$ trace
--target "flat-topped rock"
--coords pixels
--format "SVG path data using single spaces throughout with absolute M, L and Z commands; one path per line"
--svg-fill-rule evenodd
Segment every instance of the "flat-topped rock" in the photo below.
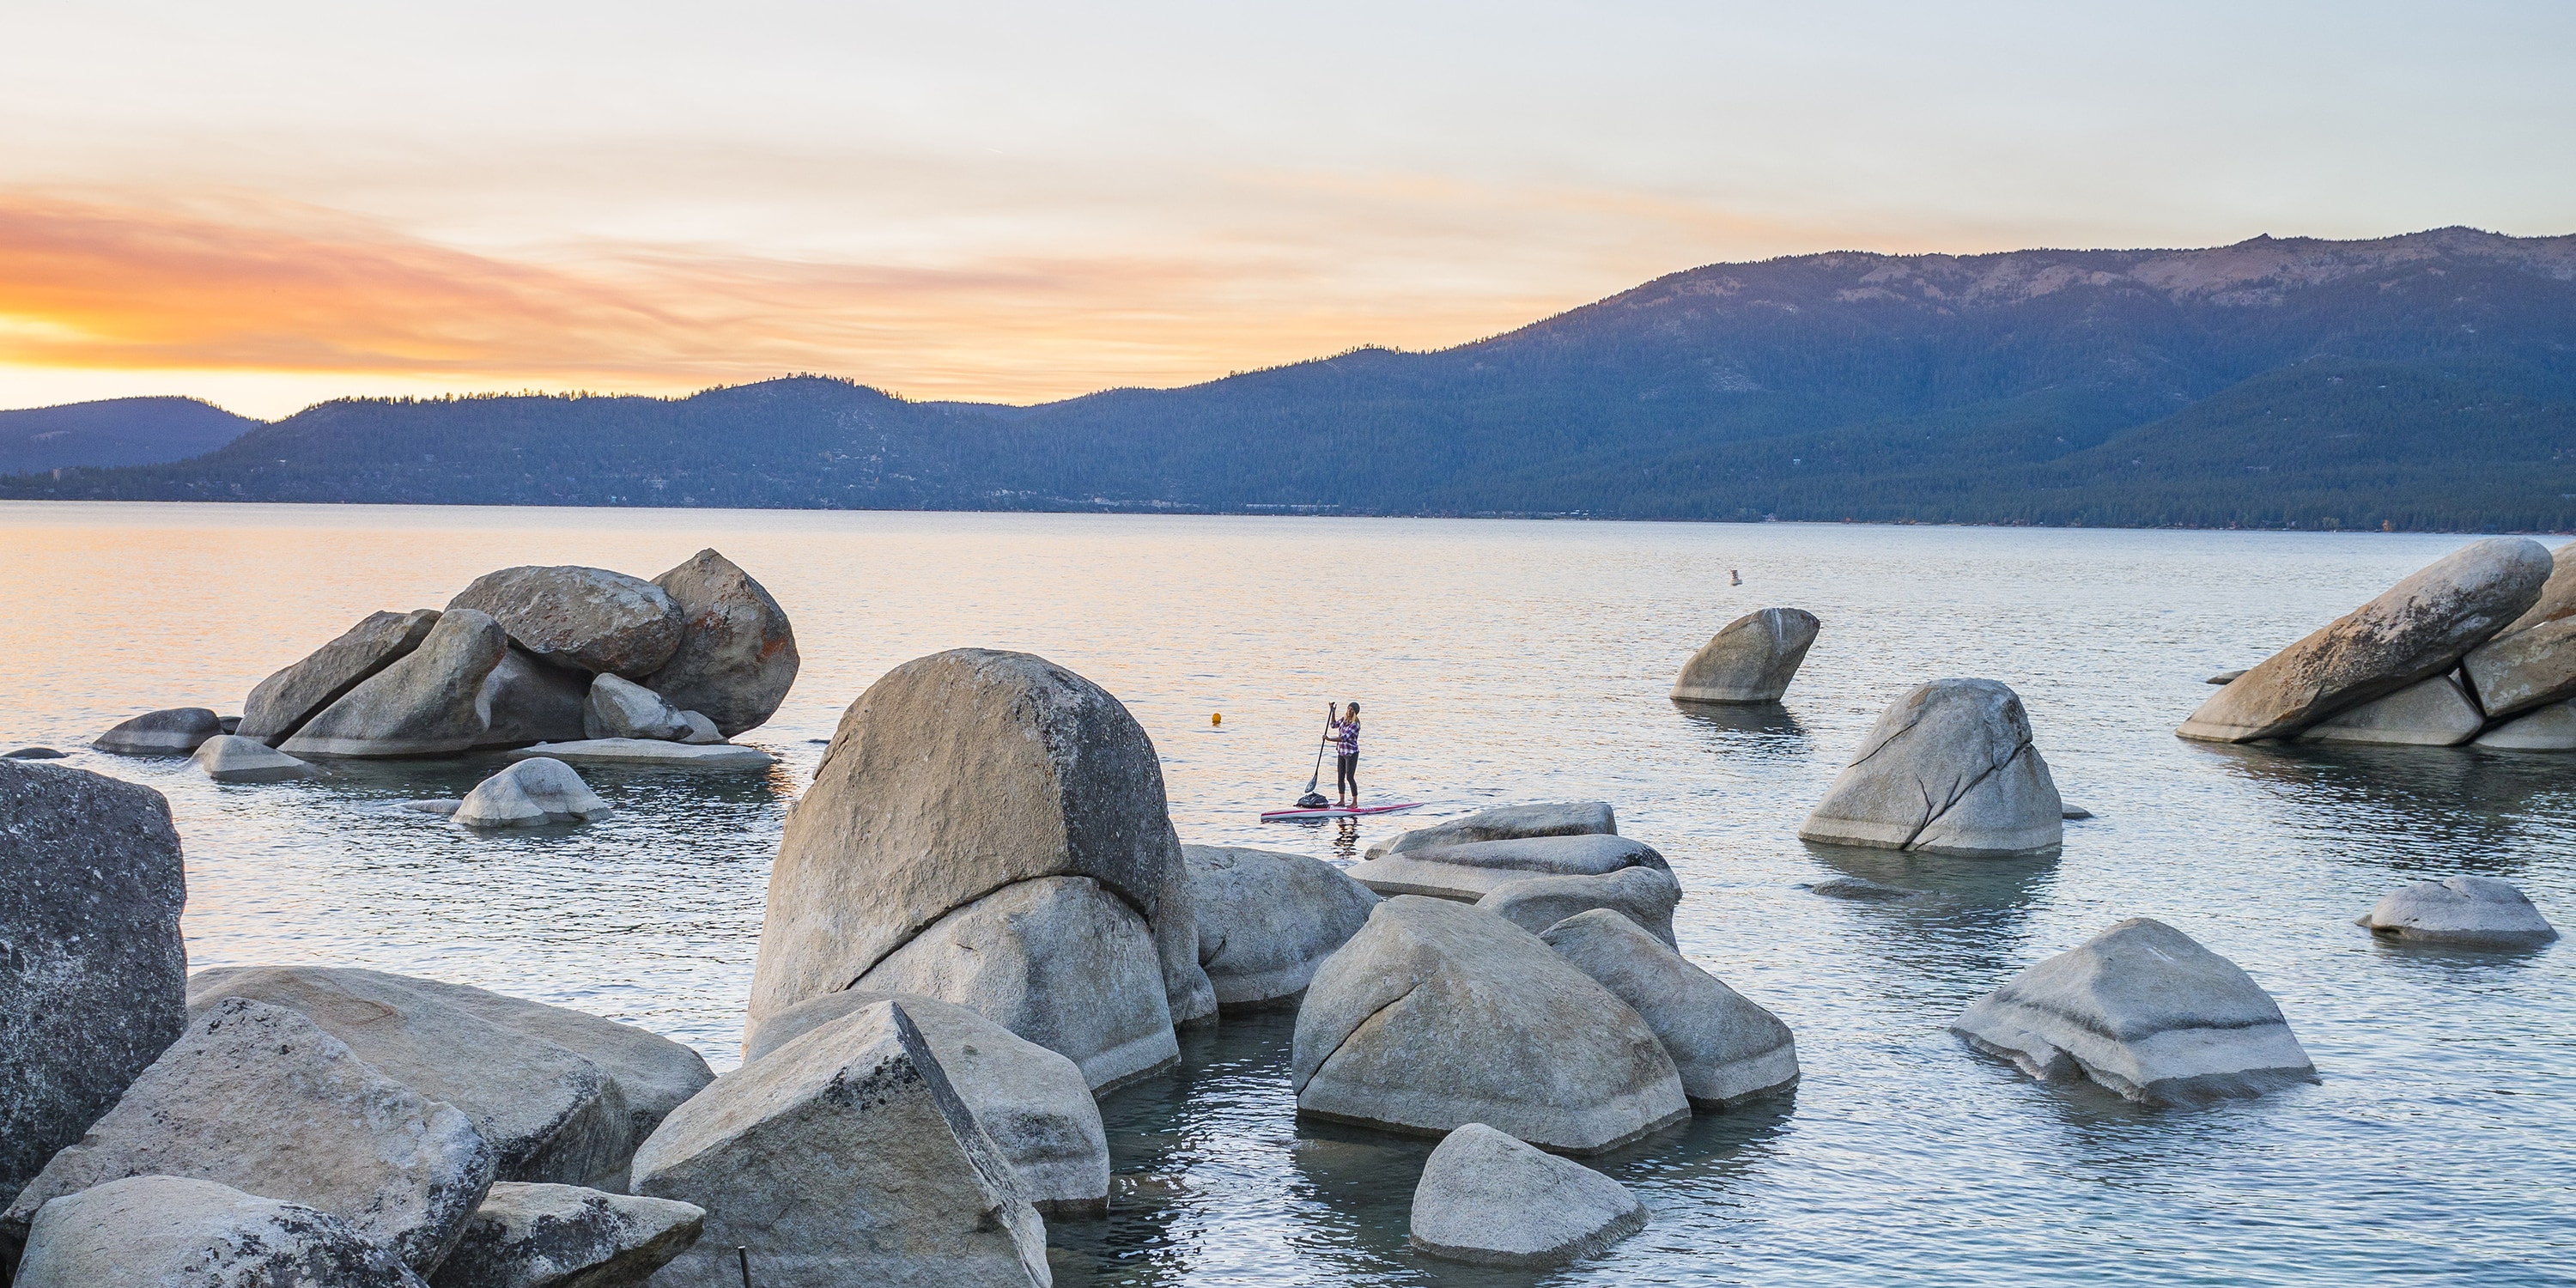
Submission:
M 382 611 L 371 614 L 303 659 L 265 678 L 249 693 L 240 723 L 232 732 L 274 747 L 302 728 L 306 722 L 389 665 L 417 649 L 441 615 L 433 609 L 405 613 Z
M 1309 856 L 1233 847 L 1185 845 L 1182 852 L 1193 889 L 1200 961 L 1222 1006 L 1251 1006 L 1301 995 L 1319 964 L 1363 926 L 1380 897 L 1332 865 Z
M 2047 766 L 2037 750 L 2022 702 L 2007 685 L 1984 679 L 1944 679 L 1915 687 L 1890 704 L 1798 832 L 1801 839 L 1812 842 L 1968 856 L 2004 856 L 2044 852 L 2063 843 L 2062 803 Z
M 1668 946 L 1677 946 L 1672 919 L 1681 895 L 1679 883 L 1667 869 L 1631 866 L 1606 875 L 1540 876 L 1505 882 L 1481 898 L 1476 905 L 1536 934 L 1588 910 L 1604 909 L 1626 918 Z
M 2506 882 L 2468 874 L 2437 881 L 2416 882 L 2386 895 L 2356 923 L 2381 936 L 2420 942 L 2489 948 L 2524 948 L 2556 940 L 2559 933 L 2519 890 Z
M 123 756 L 177 756 L 189 754 L 205 741 L 223 734 L 218 714 L 207 708 L 180 708 L 147 712 L 116 725 L 91 742 L 93 749 Z
M 546 757 L 573 764 L 633 764 L 695 769 L 760 769 L 776 764 L 776 757 L 756 748 L 734 744 L 699 745 L 656 740 L 613 738 L 539 744 L 507 753 L 511 759 Z
M 2549 550 L 2526 538 L 2496 538 L 2471 543 L 2410 576 L 2365 605 L 2281 650 L 2211 696 L 2176 731 L 2183 738 L 2227 742 L 2287 737 L 2350 708 L 2452 669 L 2462 657 L 2532 607 L 2553 570 Z
M 766 722 L 784 701 L 798 674 L 800 659 L 788 618 L 764 586 L 716 551 L 707 548 L 654 580 L 677 604 L 683 616 L 683 631 L 676 652 L 646 683 L 681 709 L 700 712 L 728 739 Z
M 1080 1068 L 1064 1056 L 1021 1037 L 968 1008 L 917 994 L 885 994 L 854 989 L 813 999 L 770 1018 L 744 1047 L 745 1063 L 756 1061 L 808 1032 L 884 1001 L 899 1001 L 939 1061 L 953 1088 L 1019 1175 L 1028 1200 L 1043 1216 L 1105 1215 L 1110 1179 L 1108 1147 L 1097 1102 Z
M 2300 741 L 2398 745 L 2456 746 L 2476 737 L 2488 719 L 2454 678 L 2442 674 L 2347 710 L 2300 733 Z
M 491 617 L 468 608 L 443 613 L 416 649 L 361 682 L 279 745 L 280 750 L 298 757 L 329 756 L 367 758 L 454 754 L 470 749 L 485 737 L 492 722 L 484 685 L 508 652 L 509 637 Z
M 1525 1268 L 1552 1266 L 1594 1255 L 1647 1226 L 1647 1214 L 1636 1198 L 1617 1182 L 1570 1160 L 1557 1158 L 1482 1123 L 1468 1123 L 1449 1133 L 1428 1159 L 1416 1187 L 1410 1215 L 1409 1243 L 1417 1250 L 1442 1259 L 1476 1265 Z
M 2493 726 L 2474 739 L 2471 745 L 2489 750 L 2557 751 L 2576 750 L 2576 702 L 2563 702 L 2543 707 Z
M 179 922 L 186 895 L 181 844 L 165 798 L 148 788 L 67 766 L 0 760 L 0 1205 L 13 1197 L 59 1150 L 78 1141 L 185 1028 L 185 951 Z
M 1951 1028 L 1977 1050 L 2009 1060 L 2043 1082 L 2087 1078 L 2131 1100 L 2149 1104 L 2191 1103 L 2227 1097 L 2248 1097 L 2291 1084 L 2316 1081 L 2315 1070 L 2271 997 L 2236 965 L 2161 922 L 2140 917 L 2118 923 L 2090 940 L 2028 969 L 1977 1002 Z
M 1353 865 L 1348 875 L 1382 896 L 1412 894 L 1474 902 L 1506 883 L 1534 876 L 1598 876 L 1637 866 L 1668 870 L 1669 865 L 1654 848 L 1628 838 L 1601 834 L 1575 834 L 1418 848 Z
M 592 1189 L 558 1184 L 498 1182 L 469 1220 L 456 1246 L 431 1277 L 431 1288 L 640 1288 L 662 1266 L 697 1242 L 706 1213 L 694 1205 L 667 1199 L 609 1194 Z
M 898 1003 L 885 1000 L 817 1028 L 720 1078 L 664 1121 L 635 1157 L 637 1192 L 695 1204 L 708 1212 L 700 1241 L 662 1272 L 670 1284 L 718 1285 L 737 1272 L 734 1249 L 745 1247 L 756 1283 L 768 1288 L 835 1285 L 954 1285 L 958 1288 L 1047 1288 L 1051 1283 L 1042 1220 L 1028 1202 L 1017 1174 L 957 1092 L 936 1053 Z
M 1673 701 L 1730 704 L 1774 703 L 1782 697 L 1817 635 L 1820 623 L 1813 614 L 1794 608 L 1768 608 L 1740 617 L 1726 626 L 1686 662 L 1670 695 Z
M 1616 835 L 1617 829 L 1614 809 L 1605 800 L 1511 805 L 1490 808 L 1429 827 L 1408 830 L 1380 846 L 1372 846 L 1364 856 L 1373 859 L 1417 849 L 1481 842 L 1567 835 Z
M 203 1179 L 153 1175 L 113 1180 L 52 1201 L 35 1216 L 14 1286 L 20 1288 L 423 1288 L 410 1267 L 343 1218 L 308 1206 L 258 1196 Z
M 1549 1150 L 1586 1154 L 1616 1148 L 1687 1117 L 1690 1108 L 1674 1063 L 1643 1017 L 1530 933 L 1486 912 L 1438 899 L 1398 896 L 1380 904 L 1361 931 L 1319 968 L 1298 1013 L 1292 1047 L 1291 1082 L 1302 1115 L 1416 1134 L 1444 1134 L 1470 1122 L 1482 1122 Z
M 1693 1108 L 1722 1109 L 1787 1090 L 1798 1081 L 1799 1069 L 1792 1032 L 1771 1012 L 1739 994 L 1626 917 L 1606 908 L 1579 913 L 1548 928 L 1540 938 L 1571 964 L 1637 1011 L 1671 1056 Z
M 490 572 L 472 582 L 447 605 L 449 612 L 467 608 L 488 614 L 507 631 L 509 638 L 541 661 L 586 673 L 612 673 L 638 680 L 668 664 L 678 649 L 685 623 L 680 608 L 667 592 L 650 581 L 609 570 L 578 566 L 521 566 Z
M 181 1035 L 77 1143 L 61 1150 L 0 1215 L 0 1244 L 24 1240 L 32 1217 L 47 1201 L 128 1176 L 187 1176 L 322 1210 L 347 1222 L 420 1273 L 442 1260 L 494 1178 L 494 1155 L 465 1114 L 454 1106 L 430 1100 L 364 1063 L 346 1045 L 295 1011 L 243 998 L 227 998 L 194 1015 Z
M 521 759 L 481 782 L 462 800 L 452 816 L 461 825 L 482 828 L 520 827 L 595 821 L 609 816 L 613 809 L 590 789 L 571 766 L 558 759 L 540 756 Z
M 275 750 L 254 739 L 237 735 L 222 735 L 203 742 L 191 758 L 195 766 L 209 778 L 219 782 L 264 783 L 316 777 L 318 771 L 308 763 Z

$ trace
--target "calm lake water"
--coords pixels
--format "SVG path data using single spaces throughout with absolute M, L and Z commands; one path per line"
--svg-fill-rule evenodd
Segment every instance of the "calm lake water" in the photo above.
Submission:
M 1805 1078 L 1792 1101 L 1693 1123 L 1595 1163 L 1640 1193 L 1654 1223 L 1605 1258 L 1542 1276 L 1449 1268 L 1406 1250 L 1406 1207 L 1427 1143 L 1297 1123 L 1285 1079 L 1290 1017 L 1238 1019 L 1184 1039 L 1185 1069 L 1105 1101 L 1121 1191 L 1111 1220 L 1054 1224 L 1058 1282 L 1069 1285 L 2147 1284 L 2576 1283 L 2576 943 L 2511 957 L 2388 947 L 2350 923 L 2395 884 L 2467 871 L 2509 879 L 2576 933 L 2576 757 L 2445 750 L 2221 749 L 2172 737 L 2212 672 L 2248 665 L 2464 541 L 2454 537 L 1734 525 L 10 503 L 0 518 L 0 744 L 77 745 L 138 710 L 196 704 L 236 713 L 249 687 L 373 610 L 438 606 L 477 573 L 516 563 L 587 563 L 650 576 L 711 545 L 761 578 L 793 617 L 806 666 L 779 719 L 745 738 L 785 758 L 767 775 L 590 774 L 618 816 L 587 828 L 477 837 L 393 802 L 460 792 L 498 763 L 343 765 L 319 783 L 219 787 L 177 761 L 78 755 L 70 762 L 163 790 L 187 840 L 191 966 L 318 960 L 428 975 L 579 1007 L 649 1026 L 731 1068 L 779 826 L 845 705 L 893 664 L 955 645 L 1028 649 L 1075 668 L 1123 698 L 1159 746 L 1182 838 L 1354 857 L 1355 847 L 1440 815 L 1513 800 L 1602 798 L 1681 875 L 1684 951 L 1795 1029 Z M 2239 963 L 2278 998 L 2323 1083 L 2214 1109 L 2145 1111 L 2100 1093 L 2042 1087 L 1961 1047 L 1944 1025 L 2013 972 L 2135 914 L 2162 918 Z M 2094 811 L 2050 862 L 1918 860 L 1801 845 L 1794 829 L 1881 708 L 1904 687 L 1938 676 L 1994 677 L 2018 689 L 2066 799 Z M 1680 662 L 1728 619 L 1773 604 L 1815 611 L 1824 629 L 1782 711 L 1724 717 L 1678 709 L 1663 697 Z M 1314 829 L 1254 822 L 1302 788 L 1326 700 L 1367 705 L 1366 790 L 1438 803 L 1403 822 Z M 1894 905 L 1836 901 L 1800 887 L 1844 873 L 1931 892 Z

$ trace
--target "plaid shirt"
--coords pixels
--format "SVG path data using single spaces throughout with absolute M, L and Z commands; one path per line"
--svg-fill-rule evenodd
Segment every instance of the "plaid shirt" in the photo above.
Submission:
M 1332 722 L 1328 727 L 1328 734 L 1336 744 L 1337 754 L 1344 756 L 1357 756 L 1359 749 L 1360 723 L 1356 720 Z

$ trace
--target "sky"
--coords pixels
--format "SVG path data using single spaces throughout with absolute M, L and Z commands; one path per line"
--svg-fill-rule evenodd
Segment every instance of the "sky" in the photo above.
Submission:
M 336 396 L 536 389 L 675 393 L 803 371 L 845 376 L 911 397 L 1036 402 L 1113 386 L 1173 386 L 1369 345 L 1432 349 L 1479 339 L 1695 265 L 1847 248 L 1897 253 L 2226 244 L 2259 234 L 2365 238 L 2460 223 L 2523 236 L 2576 232 L 2576 4 L 2517 3 L 1620 3 L 1163 3 L 765 3 L 8 0 L 0 9 L 0 408 L 144 394 L 190 394 L 266 419 Z

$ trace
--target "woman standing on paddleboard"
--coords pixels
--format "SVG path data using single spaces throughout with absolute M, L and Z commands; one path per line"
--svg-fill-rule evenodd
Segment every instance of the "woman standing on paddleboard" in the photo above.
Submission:
M 1344 808 L 1357 808 L 1359 801 L 1356 773 L 1359 752 L 1360 720 L 1360 705 L 1355 700 L 1330 720 L 1324 740 L 1336 746 L 1337 784 L 1337 805 Z

